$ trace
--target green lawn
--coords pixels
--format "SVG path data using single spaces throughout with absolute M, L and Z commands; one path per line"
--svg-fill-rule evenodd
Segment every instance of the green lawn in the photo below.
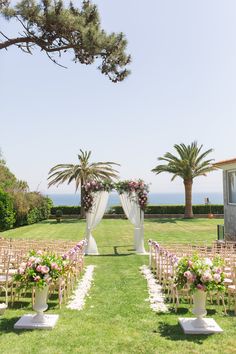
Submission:
M 223 219 L 218 219 L 149 219 L 145 221 L 145 241 L 151 238 L 158 241 L 162 244 L 175 243 L 182 243 L 205 242 L 210 243 L 216 239 L 216 234 L 217 224 L 223 224 Z M 20 238 L 47 239 L 60 239 L 79 240 L 83 237 L 85 229 L 85 221 L 73 220 L 66 220 L 59 224 L 54 220 L 49 220 L 40 223 L 15 229 L 0 233 L 3 237 Z M 120 219 L 105 219 L 100 223 L 93 233 L 102 251 L 111 246 L 132 244 L 133 240 L 133 227 L 128 220 Z
M 86 353 L 90 354 L 97 353 L 142 353 L 146 354 L 177 353 L 236 353 L 236 343 L 235 332 L 236 318 L 231 314 L 224 316 L 221 309 L 208 304 L 208 312 L 218 323 L 223 329 L 225 333 L 205 336 L 184 335 L 178 323 L 178 317 L 191 316 L 187 305 L 182 304 L 177 314 L 171 308 L 168 314 L 156 314 L 150 310 L 149 303 L 145 301 L 147 294 L 146 282 L 139 272 L 139 266 L 148 262 L 148 257 L 135 255 L 132 250 L 133 228 L 127 220 L 104 220 L 94 232 L 101 255 L 86 258 L 86 264 L 95 264 L 95 280 L 83 311 L 68 310 L 64 306 L 60 311 L 53 301 L 49 301 L 50 313 L 58 313 L 60 317 L 57 325 L 53 331 L 13 331 L 13 325 L 20 316 L 31 311 L 30 303 L 20 303 L 18 308 L 7 310 L 5 315 L 0 318 L 0 354 L 30 354 L 47 353 L 53 354 Z M 162 243 L 206 241 L 209 243 L 216 238 L 216 225 L 224 220 L 195 219 L 186 221 L 173 219 L 169 220 L 150 220 L 145 222 L 145 239 L 152 238 Z M 51 221 L 1 233 L 0 236 L 23 238 L 67 239 L 78 240 L 83 236 L 85 224 L 77 221 L 58 224 Z M 118 246 L 119 255 L 114 255 L 114 246 Z

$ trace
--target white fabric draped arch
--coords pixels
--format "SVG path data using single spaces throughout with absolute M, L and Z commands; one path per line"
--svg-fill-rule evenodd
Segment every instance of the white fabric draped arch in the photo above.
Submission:
M 85 235 L 87 242 L 86 248 L 85 250 L 85 254 L 90 255 L 97 255 L 99 254 L 96 242 L 91 232 L 98 224 L 101 220 L 105 212 L 107 205 L 109 193 L 105 191 L 99 191 L 93 194 L 94 202 L 92 209 L 88 212 L 86 214 L 86 231 Z
M 137 200 L 137 195 L 134 193 L 130 195 L 127 193 L 121 193 L 120 196 L 121 203 L 125 213 L 130 222 L 135 226 L 134 235 L 134 247 L 136 252 L 141 254 L 146 253 L 144 246 L 144 226 L 143 228 L 144 220 L 144 213 L 141 209 Z

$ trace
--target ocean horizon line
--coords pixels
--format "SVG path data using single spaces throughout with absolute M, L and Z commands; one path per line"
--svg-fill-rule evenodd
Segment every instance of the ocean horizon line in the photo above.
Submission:
M 185 204 L 185 196 L 183 192 L 182 193 L 174 192 L 166 193 L 149 193 L 148 198 L 148 203 L 156 205 L 173 204 L 171 205 L 178 204 Z M 54 206 L 58 206 L 62 205 L 67 206 L 76 206 L 80 205 L 80 194 L 72 193 L 52 193 L 46 194 L 53 202 Z M 192 200 L 193 204 L 205 204 L 205 198 L 208 198 L 211 204 L 223 204 L 223 192 L 194 192 L 192 195 Z M 109 196 L 108 203 L 108 207 L 116 205 L 121 205 L 119 196 L 117 192 L 112 192 Z

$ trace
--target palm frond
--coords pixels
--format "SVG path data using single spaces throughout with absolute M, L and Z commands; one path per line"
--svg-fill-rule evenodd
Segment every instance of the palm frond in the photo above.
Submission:
M 48 186 L 57 185 L 57 186 L 65 182 L 69 184 L 74 181 L 76 191 L 85 181 L 90 179 L 103 180 L 109 180 L 118 179 L 119 172 L 112 167 L 115 166 L 121 166 L 117 163 L 108 161 L 109 162 L 100 162 L 88 163 L 91 156 L 91 151 L 86 151 L 80 150 L 80 154 L 78 156 L 80 164 L 72 165 L 74 164 L 59 164 L 55 166 L 50 169 L 48 179 L 49 181 Z
M 162 157 L 158 157 L 158 160 L 166 162 L 166 165 L 161 164 L 152 169 L 152 172 L 159 174 L 163 172 L 167 172 L 173 174 L 172 180 L 178 176 L 185 180 L 187 179 L 191 180 L 196 177 L 200 175 L 204 175 L 209 172 L 213 170 L 212 163 L 213 159 L 204 160 L 214 149 L 209 149 L 206 151 L 201 153 L 203 145 L 198 146 L 197 141 L 193 141 L 190 145 L 186 145 L 183 143 L 174 145 L 177 155 L 167 152 Z

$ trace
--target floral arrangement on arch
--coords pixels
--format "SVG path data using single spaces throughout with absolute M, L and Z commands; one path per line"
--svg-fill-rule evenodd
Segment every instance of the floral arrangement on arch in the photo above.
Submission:
M 35 250 L 29 252 L 27 259 L 21 263 L 15 276 L 15 280 L 20 283 L 19 289 L 24 288 L 35 287 L 42 288 L 56 280 L 63 275 L 65 270 L 66 262 L 62 257 L 52 253 L 40 251 L 33 251 Z
M 205 291 L 218 291 L 222 292 L 225 291 L 225 287 L 224 283 L 225 275 L 223 271 L 224 261 L 220 256 L 215 256 L 212 260 L 208 258 L 201 258 L 196 254 L 190 257 L 186 256 L 180 259 L 177 264 L 176 269 L 175 283 L 179 289 L 187 287 L 192 291 L 200 290 Z
M 134 193 L 136 194 L 138 203 L 141 209 L 141 210 L 145 210 L 148 200 L 148 195 L 149 189 L 147 184 L 145 184 L 143 180 L 140 179 L 136 181 L 132 180 L 119 181 L 121 182 L 116 183 L 115 187 L 119 194 L 126 193 L 132 198 Z
M 89 180 L 82 186 L 83 190 L 83 198 L 84 208 L 86 212 L 90 211 L 92 209 L 94 201 L 94 196 L 93 194 L 100 191 L 105 191 L 109 192 L 114 188 L 114 184 L 110 181 L 107 180 L 103 181 L 93 180 Z

